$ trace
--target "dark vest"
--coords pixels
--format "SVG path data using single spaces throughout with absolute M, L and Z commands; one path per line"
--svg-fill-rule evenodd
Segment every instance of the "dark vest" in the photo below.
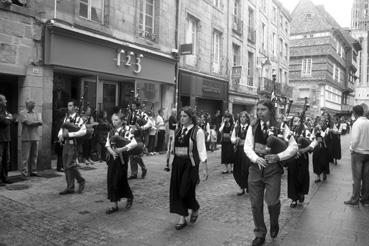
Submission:
M 252 130 L 254 138 L 254 142 L 257 143 L 259 143 L 265 145 L 268 137 L 265 133 L 265 136 L 261 128 L 260 120 L 256 120 L 258 121 L 253 122 L 252 126 Z M 269 127 L 273 127 L 272 126 L 278 129 L 280 129 L 281 125 L 281 122 L 275 121 L 270 121 L 270 123 Z
M 244 131 L 242 131 L 242 129 L 241 125 L 237 125 L 235 129 L 235 134 L 237 138 L 238 136 L 241 140 L 245 140 L 249 125 L 246 127 Z
M 175 132 L 175 138 L 174 147 L 187 147 L 188 149 L 190 140 L 191 139 L 193 143 L 193 149 L 192 151 L 195 163 L 198 166 L 200 162 L 199 154 L 198 152 L 196 139 L 197 131 L 201 128 L 198 126 L 194 126 L 188 131 L 182 140 L 183 141 L 180 141 L 182 130 L 182 128 L 178 128 Z

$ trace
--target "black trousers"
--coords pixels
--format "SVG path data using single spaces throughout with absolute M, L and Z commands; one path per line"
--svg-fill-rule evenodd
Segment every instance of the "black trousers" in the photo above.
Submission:
M 157 142 L 156 151 L 158 152 L 162 151 L 163 145 L 164 144 L 165 130 L 159 130 L 158 133 L 158 138 Z
M 10 164 L 10 146 L 9 142 L 0 142 L 0 178 L 4 183 L 7 179 L 9 166 Z

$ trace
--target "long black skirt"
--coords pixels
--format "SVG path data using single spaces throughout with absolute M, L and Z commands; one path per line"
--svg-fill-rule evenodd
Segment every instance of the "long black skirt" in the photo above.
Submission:
M 300 195 L 304 195 L 308 194 L 309 190 L 310 183 L 309 170 L 309 163 L 308 154 L 304 154 L 300 158 L 296 159 L 293 159 L 288 162 L 288 198 L 289 198 L 295 201 L 298 200 Z
M 111 155 L 110 158 L 107 163 L 108 163 L 107 182 L 108 194 L 108 198 L 111 202 L 115 202 L 120 201 L 121 198 L 133 198 L 133 195 L 127 180 L 127 170 L 128 166 L 126 161 L 124 165 L 122 164 L 120 159 L 119 157 L 114 160 Z
M 236 182 L 240 187 L 242 189 L 247 189 L 248 187 L 248 179 L 250 162 L 249 158 L 245 154 L 243 146 L 238 146 L 237 149 L 236 153 L 234 153 L 235 157 L 234 165 L 233 170 L 233 175 Z
M 188 209 L 198 210 L 200 206 L 196 198 L 195 188 L 199 181 L 199 168 L 197 164 L 195 167 L 193 167 L 189 158 L 183 158 L 175 156 L 173 161 L 172 168 L 170 184 L 170 212 L 178 214 L 182 216 L 189 216 Z
M 333 158 L 339 160 L 341 159 L 341 144 L 340 135 L 336 134 L 333 134 L 332 140 L 333 150 Z
M 330 153 L 329 153 L 327 148 L 320 146 L 323 144 L 319 144 L 314 150 L 313 155 L 313 171 L 314 173 L 319 175 L 323 173 L 328 174 L 330 173 L 329 168 Z
M 222 142 L 221 151 L 221 163 L 223 164 L 227 164 L 234 163 L 235 157 L 234 153 L 233 144 L 230 142 Z

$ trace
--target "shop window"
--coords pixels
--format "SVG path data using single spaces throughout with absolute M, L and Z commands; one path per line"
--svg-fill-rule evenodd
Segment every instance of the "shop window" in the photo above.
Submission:
M 79 13 L 80 17 L 85 18 L 89 20 L 94 21 L 99 23 L 103 23 L 104 7 L 104 0 L 80 0 L 79 11 Z
M 138 27 L 139 31 L 139 36 L 148 40 L 155 42 L 157 41 L 157 27 L 156 23 L 158 23 L 157 18 L 158 18 L 159 6 L 159 1 L 155 0 L 139 0 L 139 23 Z

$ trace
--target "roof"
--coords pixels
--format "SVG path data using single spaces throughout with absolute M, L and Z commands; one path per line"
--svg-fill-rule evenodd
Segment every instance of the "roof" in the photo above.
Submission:
M 320 5 L 316 5 L 310 0 L 300 0 L 299 2 L 291 14 L 292 18 L 291 25 L 291 35 L 298 34 L 312 33 L 321 32 L 327 32 L 327 31 L 336 33 L 342 39 L 346 41 L 349 46 L 353 43 L 350 35 L 345 31 L 343 29 L 331 15 L 325 10 L 324 6 Z

